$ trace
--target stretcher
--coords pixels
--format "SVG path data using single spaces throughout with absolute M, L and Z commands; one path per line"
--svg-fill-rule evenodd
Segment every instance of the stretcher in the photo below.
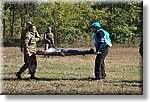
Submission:
M 42 55 L 55 56 L 66 56 L 79 55 L 93 54 L 95 54 L 94 49 L 92 48 L 89 50 L 82 50 L 84 51 L 79 50 L 75 50 L 69 49 L 68 51 L 68 49 L 54 48 L 50 48 L 46 50 L 36 51 L 36 55 Z

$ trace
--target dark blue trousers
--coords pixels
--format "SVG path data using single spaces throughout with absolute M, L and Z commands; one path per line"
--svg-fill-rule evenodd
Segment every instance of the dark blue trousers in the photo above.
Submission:
M 100 79 L 106 78 L 104 77 L 106 76 L 105 69 L 105 61 L 104 63 L 105 58 L 108 53 L 108 48 L 108 47 L 101 50 L 101 54 L 99 54 L 96 56 L 95 63 L 95 78 Z

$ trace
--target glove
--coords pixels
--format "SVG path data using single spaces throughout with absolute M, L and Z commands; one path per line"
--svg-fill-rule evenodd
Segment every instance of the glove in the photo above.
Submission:
M 29 56 L 29 57 L 33 55 L 36 55 L 36 52 L 30 52 L 26 54 Z
M 32 53 L 27 53 L 27 54 L 29 57 L 32 56 Z
M 101 54 L 101 52 L 102 54 L 101 49 L 100 49 L 96 51 L 96 54 Z
M 95 53 L 98 54 L 96 55 L 103 53 L 99 51 Z

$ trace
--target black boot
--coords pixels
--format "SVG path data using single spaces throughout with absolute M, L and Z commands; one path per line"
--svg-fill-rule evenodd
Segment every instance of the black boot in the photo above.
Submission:
M 37 79 L 34 74 L 31 74 L 30 79 Z
M 106 78 L 106 74 L 105 73 L 102 77 L 102 79 L 105 79 Z
M 16 76 L 18 79 L 22 79 L 21 76 L 21 72 L 16 72 Z

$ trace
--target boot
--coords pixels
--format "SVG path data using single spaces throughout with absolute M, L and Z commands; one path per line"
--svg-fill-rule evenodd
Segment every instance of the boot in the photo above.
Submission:
M 16 76 L 18 79 L 22 79 L 21 74 L 20 72 L 16 72 Z
M 37 79 L 34 74 L 31 74 L 30 79 Z

